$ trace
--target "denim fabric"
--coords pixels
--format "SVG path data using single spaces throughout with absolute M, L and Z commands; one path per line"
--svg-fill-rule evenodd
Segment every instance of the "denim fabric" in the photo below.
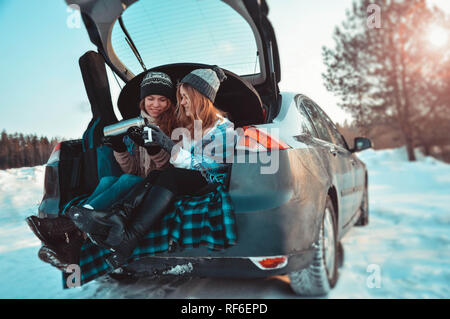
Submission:
M 101 179 L 97 187 L 89 198 L 83 203 L 84 205 L 88 204 L 97 210 L 102 210 L 107 209 L 118 200 L 128 194 L 134 186 L 143 180 L 143 178 L 135 175 L 128 174 L 124 174 L 119 177 L 110 176 L 104 177 Z

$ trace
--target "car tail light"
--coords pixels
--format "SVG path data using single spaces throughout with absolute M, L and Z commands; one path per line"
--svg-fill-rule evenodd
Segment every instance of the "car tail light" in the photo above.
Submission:
M 270 270 L 282 268 L 286 266 L 288 262 L 288 257 L 286 256 L 271 256 L 269 257 L 249 257 L 250 260 L 259 268 L 263 270 Z
M 47 165 L 50 165 L 55 163 L 59 161 L 60 157 L 60 153 L 61 145 L 63 143 L 59 142 L 61 143 L 56 144 L 47 162 Z
M 253 151 L 279 150 L 288 149 L 291 147 L 279 139 L 275 138 L 262 130 L 258 128 L 251 126 L 243 126 L 244 131 L 237 144 L 237 148 L 242 149 Z

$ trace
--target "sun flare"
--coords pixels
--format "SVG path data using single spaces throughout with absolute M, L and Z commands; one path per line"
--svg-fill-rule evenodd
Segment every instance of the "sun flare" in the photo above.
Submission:
M 442 47 L 446 45 L 448 43 L 449 39 L 449 34 L 446 30 L 441 27 L 436 26 L 432 26 L 434 27 L 431 27 L 428 33 L 428 40 L 433 46 L 438 47 Z

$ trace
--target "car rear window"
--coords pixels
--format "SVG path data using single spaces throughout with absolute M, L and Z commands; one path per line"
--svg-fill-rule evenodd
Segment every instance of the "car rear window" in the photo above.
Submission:
M 122 15 L 122 19 L 126 28 L 138 50 L 147 69 L 157 66 L 174 63 L 195 63 L 214 64 L 240 75 L 260 74 L 260 69 L 255 38 L 250 26 L 239 13 L 222 1 L 198 0 L 164 0 L 141 0 L 130 6 Z M 125 40 L 125 36 L 117 20 L 113 28 L 111 38 L 114 51 L 123 64 L 135 74 L 141 73 L 143 69 Z

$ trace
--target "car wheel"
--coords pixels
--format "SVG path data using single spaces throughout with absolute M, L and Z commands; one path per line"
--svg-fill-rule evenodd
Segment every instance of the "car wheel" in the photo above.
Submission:
M 328 195 L 320 229 L 318 242 L 313 245 L 315 251 L 313 262 L 307 268 L 289 273 L 290 285 L 296 294 L 303 296 L 322 296 L 328 294 L 331 288 L 335 286 L 338 276 L 338 265 L 339 261 L 337 236 L 336 229 L 336 222 L 334 208 L 330 197 Z
M 359 218 L 355 224 L 355 226 L 364 226 L 368 225 L 369 221 L 369 216 L 368 193 L 368 189 L 366 184 L 363 196 L 363 198 L 360 209 L 361 211 L 360 217 Z

